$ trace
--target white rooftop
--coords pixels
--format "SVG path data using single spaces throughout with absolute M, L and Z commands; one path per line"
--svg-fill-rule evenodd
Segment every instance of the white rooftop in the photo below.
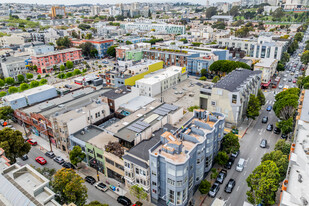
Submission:
M 255 66 L 262 67 L 269 67 L 274 63 L 272 62 L 276 61 L 276 59 L 268 58 L 262 58 L 259 62 L 255 64 Z

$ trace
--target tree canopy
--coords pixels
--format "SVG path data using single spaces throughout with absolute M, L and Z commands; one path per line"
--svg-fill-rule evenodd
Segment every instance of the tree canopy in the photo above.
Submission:
M 110 47 L 107 49 L 107 54 L 112 57 L 116 57 L 116 49 L 114 49 L 118 46 L 114 45 Z
M 130 187 L 130 193 L 139 200 L 146 200 L 147 198 L 147 194 L 141 186 L 137 185 L 134 185 Z
M 57 43 L 58 48 L 68 48 L 72 46 L 72 43 L 69 37 L 67 36 L 63 37 L 60 37 L 60 38 L 56 40 L 56 45 Z
M 229 157 L 226 152 L 222 151 L 219 151 L 216 157 L 215 158 L 215 162 L 216 162 L 220 165 L 222 166 L 226 164 L 229 158 Z
M 82 44 L 81 43 L 80 47 L 82 50 L 82 54 L 85 56 L 92 57 L 96 57 L 98 53 L 97 49 L 95 48 L 93 44 L 89 42 L 86 42 Z
M 74 146 L 72 152 L 71 150 L 69 154 L 70 160 L 70 161 L 73 165 L 77 165 L 78 163 L 82 162 L 86 155 L 85 154 L 82 150 L 80 146 Z
M 275 145 L 274 151 L 275 149 L 275 151 L 279 151 L 280 150 L 283 154 L 288 156 L 290 152 L 291 146 L 291 144 L 287 142 L 283 139 L 280 139 L 280 141 L 279 139 Z
M 280 177 L 280 181 L 284 180 L 284 178 L 285 178 L 288 166 L 288 159 L 287 155 L 283 154 L 282 151 L 278 150 L 277 151 L 273 151 L 269 153 L 266 153 L 262 158 L 262 162 L 264 162 L 268 160 L 274 161 L 279 170 Z
M 198 188 L 202 195 L 203 194 L 207 194 L 210 190 L 211 186 L 210 182 L 205 179 L 203 180 L 202 180 L 199 186 L 199 188 Z
M 295 112 L 298 106 L 298 96 L 294 94 L 288 94 L 278 100 L 274 103 L 273 109 L 275 112 L 276 116 L 282 120 L 287 120 L 294 115 Z
M 209 19 L 213 16 L 217 14 L 217 8 L 215 7 L 210 7 L 206 9 L 206 18 Z
M 4 107 L 0 107 L 0 119 L 5 120 L 11 119 L 13 115 L 14 111 L 10 106 L 2 106 Z
M 230 154 L 234 152 L 239 151 L 240 146 L 238 137 L 234 134 L 231 132 L 227 134 L 223 137 L 222 148 L 223 146 L 223 151 L 224 151 L 228 154 Z
M 264 105 L 265 105 L 266 101 L 265 96 L 262 90 L 260 88 L 258 91 L 257 97 L 259 100 L 261 106 Z
M 248 104 L 247 112 L 246 114 L 248 118 L 254 119 L 259 116 L 259 112 L 261 108 L 261 106 L 259 98 L 252 94 L 250 94 L 250 98 Z
M 89 203 L 84 206 L 110 206 L 107 204 L 103 204 L 98 201 L 93 201 Z
M 209 70 L 215 72 L 217 74 L 229 73 L 237 68 L 251 69 L 250 66 L 242 62 L 226 60 L 220 60 L 216 61 L 210 65 Z

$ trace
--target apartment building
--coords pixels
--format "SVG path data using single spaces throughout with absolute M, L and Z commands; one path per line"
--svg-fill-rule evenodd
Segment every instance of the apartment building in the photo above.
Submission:
M 164 32 L 168 34 L 185 34 L 185 26 L 183 25 L 165 24 L 164 23 L 160 24 L 147 22 L 131 22 L 129 23 L 124 23 L 120 25 L 120 28 L 122 28 L 128 31 L 132 31 L 136 30 L 143 31 L 149 31 L 153 30 L 157 32 Z
M 29 52 L 31 56 L 32 55 L 39 55 L 48 53 L 53 52 L 54 52 L 54 46 L 48 45 L 43 45 L 39 46 L 32 46 L 28 48 L 25 48 L 25 51 Z
M 83 39 L 85 40 L 75 41 L 73 40 L 72 42 L 73 46 L 79 46 L 81 44 L 88 42 L 92 43 L 97 50 L 98 52 L 98 57 L 101 58 L 106 56 L 107 54 L 107 49 L 111 46 L 113 45 L 114 40 L 112 39 L 105 39 L 103 40 L 99 39 L 95 39 L 89 40 Z
M 309 127 L 309 118 L 308 114 L 309 110 L 309 90 L 303 90 L 300 97 L 300 103 L 296 120 L 297 120 L 294 132 L 294 139 L 291 148 L 289 156 L 289 164 L 286 177 L 282 185 L 279 206 L 293 206 L 306 205 L 309 200 L 308 193 L 309 191 L 307 186 L 309 183 L 309 176 L 307 171 L 308 159 L 308 143 L 309 139 L 308 135 Z
M 51 8 L 51 16 L 52 18 L 56 18 L 58 16 L 65 16 L 66 14 L 65 7 L 53 6 Z
M 8 47 L 14 45 L 21 45 L 25 43 L 25 39 L 23 35 L 24 34 L 13 34 L 9 36 L 6 36 L 0 37 L 0 47 Z
M 231 126 L 233 125 L 237 126 L 242 123 L 245 117 L 248 104 L 250 96 L 250 94 L 257 95 L 258 90 L 261 84 L 261 79 L 262 71 L 253 71 L 245 69 L 236 69 L 224 77 L 211 87 L 200 87 L 200 104 L 201 108 L 206 109 L 211 112 L 218 112 L 224 114 L 227 126 Z
M 4 78 L 9 77 L 11 77 L 17 80 L 17 75 L 21 74 L 24 75 L 28 71 L 26 67 L 26 63 L 25 61 L 26 59 L 22 57 L 16 57 L 10 56 L 8 57 L 4 57 L 0 59 L 0 70 L 3 75 Z
M 78 63 L 82 61 L 83 59 L 82 54 L 82 50 L 77 48 L 68 48 L 70 49 L 59 50 L 44 54 L 36 55 L 31 56 L 31 58 L 33 65 L 36 65 L 38 70 L 36 71 L 39 73 L 48 73 L 52 71 L 54 65 L 65 65 L 67 61 L 71 61 L 74 63 Z
M 144 96 L 153 97 L 159 94 L 172 87 L 185 80 L 188 76 L 185 67 L 172 66 L 168 67 L 168 68 L 160 70 L 157 71 L 145 76 L 144 78 L 136 81 L 136 85 L 135 85 L 139 90 L 139 94 L 140 96 Z
M 121 46 L 116 48 L 116 56 L 117 60 L 126 61 L 132 60 L 135 61 L 140 61 L 143 57 L 143 50 L 145 49 L 149 49 L 151 48 L 151 44 L 149 43 L 136 43 L 131 45 Z
M 187 70 L 188 74 L 195 75 L 199 75 L 201 74 L 201 70 L 204 69 L 208 72 L 209 72 L 209 66 L 215 61 L 219 60 L 218 56 L 217 56 L 213 54 L 209 54 L 211 55 L 201 57 L 189 58 L 188 57 L 187 64 Z
M 219 150 L 221 141 L 223 137 L 225 118 L 223 114 L 215 112 L 212 113 L 204 110 L 195 110 L 192 118 L 184 125 L 176 131 L 165 131 L 160 137 L 160 141 L 153 146 L 149 151 L 150 179 L 151 201 L 155 204 L 164 203 L 170 205 L 188 205 L 192 200 L 193 195 L 200 183 L 212 167 L 213 161 Z
M 234 38 L 236 37 L 225 38 L 219 39 L 218 42 L 219 46 L 223 48 L 238 48 L 246 52 L 246 55 L 250 57 L 259 58 L 268 58 L 280 60 L 282 56 L 283 53 L 287 51 L 288 46 L 288 42 L 284 41 L 275 41 L 273 40 L 271 35 L 262 36 L 262 35 L 257 38 L 258 39 Z
M 254 71 L 258 70 L 262 71 L 261 82 L 263 88 L 268 88 L 269 84 L 271 83 L 271 79 L 274 75 L 276 73 L 277 63 L 278 65 L 278 60 L 276 59 L 270 59 L 266 58 L 264 59 L 260 59 L 254 66 Z

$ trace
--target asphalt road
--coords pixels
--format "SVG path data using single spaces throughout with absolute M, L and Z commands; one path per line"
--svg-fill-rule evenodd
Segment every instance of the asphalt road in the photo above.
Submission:
M 33 146 L 28 154 L 28 160 L 24 161 L 18 158 L 17 162 L 19 165 L 23 165 L 27 164 L 32 165 L 38 168 L 38 167 L 41 168 L 46 167 L 51 169 L 53 168 L 57 170 L 61 169 L 63 167 L 48 157 L 41 151 L 39 146 Z M 112 197 L 105 192 L 102 192 L 98 190 L 92 185 L 86 182 L 84 184 L 87 186 L 88 190 L 88 198 L 87 203 L 97 200 L 103 204 L 108 204 L 112 206 L 117 206 L 121 205 L 116 201 L 116 199 Z M 47 164 L 43 166 L 36 162 L 35 158 L 39 156 L 43 157 L 47 160 Z M 111 193 L 113 193 L 110 191 L 106 191 Z

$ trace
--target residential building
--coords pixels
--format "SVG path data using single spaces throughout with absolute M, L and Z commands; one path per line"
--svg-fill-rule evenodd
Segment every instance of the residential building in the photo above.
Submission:
M 91 7 L 91 11 L 90 14 L 91 16 L 95 16 L 100 14 L 100 9 L 101 11 L 100 6 L 97 6 L 95 5 Z
M 136 43 L 131 45 L 121 46 L 116 48 L 116 56 L 117 60 L 126 61 L 132 60 L 135 61 L 140 61 L 143 57 L 143 50 L 145 49 L 149 49 L 151 48 L 151 44 L 149 43 Z
M 233 16 L 221 15 L 215 15 L 211 17 L 211 20 L 216 21 L 225 21 L 232 22 L 233 20 Z M 231 4 L 227 4 L 227 3 L 224 5 L 229 5 Z M 229 6 L 224 6 L 227 7 Z M 229 10 L 228 8 L 227 10 Z M 224 13 L 226 13 L 225 11 Z
M 246 52 L 246 55 L 250 57 L 261 58 L 268 58 L 280 60 L 282 56 L 283 52 L 287 52 L 288 42 L 280 41 L 273 41 L 272 36 L 266 35 L 268 36 L 262 36 L 262 35 L 255 39 L 237 38 L 233 37 L 220 39 L 218 41 L 219 47 L 226 48 L 238 48 Z
M 36 65 L 38 70 L 36 71 L 39 73 L 48 73 L 52 71 L 53 70 L 53 66 L 55 65 L 59 66 L 60 65 L 65 65 L 67 61 L 72 61 L 73 63 L 77 63 L 81 62 L 83 58 L 82 55 L 82 50 L 77 48 L 68 48 L 70 49 L 59 50 L 52 52 L 47 53 L 45 54 L 35 55 L 31 56 L 31 58 L 33 65 Z
M 264 59 L 262 59 L 254 65 L 254 69 L 255 71 L 258 70 L 262 71 L 261 81 L 262 85 L 261 86 L 265 88 L 267 88 L 271 82 L 271 78 L 273 77 L 276 72 L 277 64 L 278 64 L 278 60 L 274 59 L 270 59 L 266 58 Z
M 185 34 L 185 26 L 183 25 L 165 24 L 163 23 L 161 24 L 145 22 L 131 22 L 129 23 L 125 23 L 120 25 L 121 28 L 123 28 L 128 31 L 132 31 L 136 30 L 143 31 L 149 31 L 153 30 L 157 32 L 165 32 L 168 34 Z
M 223 137 L 225 121 L 225 115 L 221 113 L 205 111 L 206 110 L 195 110 L 193 116 L 189 121 L 176 131 L 165 131 L 160 137 L 160 141 L 152 147 L 149 151 L 150 178 L 151 186 L 150 190 L 152 203 L 157 205 L 161 203 L 171 205 L 185 205 L 192 204 L 192 199 L 193 195 L 201 181 L 203 180 L 212 167 L 213 161 L 219 150 Z
M 8 47 L 14 45 L 21 45 L 25 43 L 25 39 L 22 34 L 13 34 L 9 36 L 6 36 L 0 37 L 0 47 Z
M 293 206 L 306 205 L 309 199 L 308 196 L 308 190 L 307 186 L 309 183 L 309 176 L 307 171 L 308 157 L 308 142 L 309 120 L 308 116 L 309 108 L 309 90 L 303 90 L 300 97 L 300 104 L 298 108 L 298 114 L 296 118 L 296 124 L 294 132 L 294 138 L 293 138 L 289 156 L 289 163 L 285 180 L 283 182 L 281 190 L 280 201 L 279 206 Z
M 25 51 L 27 51 L 31 54 L 29 55 L 37 55 L 46 54 L 52 52 L 54 52 L 54 46 L 48 45 L 44 45 L 40 46 L 34 46 L 27 48 L 25 48 Z
M 66 14 L 65 7 L 53 6 L 52 6 L 51 10 L 51 14 L 52 18 L 56 18 L 58 16 L 66 16 Z
M 201 70 L 204 69 L 208 72 L 209 72 L 209 66 L 215 61 L 219 60 L 217 56 L 213 54 L 211 55 L 201 57 L 189 58 L 188 57 L 187 64 L 187 70 L 188 74 L 199 75 L 201 74 Z
M 24 75 L 28 70 L 27 71 L 25 60 L 27 60 L 23 57 L 16 57 L 10 56 L 8 57 L 4 57 L 0 59 L 0 70 L 3 75 L 4 78 L 9 77 L 11 77 L 17 80 L 17 75 L 21 74 Z
M 200 104 L 201 108 L 206 109 L 211 112 L 219 112 L 224 114 L 227 126 L 231 126 L 233 125 L 237 126 L 242 123 L 245 117 L 248 104 L 250 96 L 250 94 L 257 95 L 258 90 L 261 84 L 261 79 L 262 71 L 253 71 L 246 69 L 236 69 L 224 77 L 211 87 L 201 88 L 200 91 Z
M 88 40 L 84 39 L 86 40 L 75 41 L 73 40 L 72 42 L 73 46 L 78 46 L 83 43 L 89 42 L 92 43 L 97 50 L 98 52 L 98 57 L 101 58 L 106 56 L 107 54 L 107 50 L 111 45 L 112 47 L 114 39 L 108 39 L 102 40 L 98 39 Z
M 302 8 L 303 7 L 307 7 L 309 2 L 306 0 L 286 0 L 285 4 L 284 5 L 284 9 L 289 10 Z
M 172 87 L 173 87 L 183 80 L 187 79 L 188 76 L 185 67 L 171 66 L 169 67 L 152 73 L 146 76 L 142 79 L 136 81 L 136 86 L 139 90 L 139 95 L 153 97 Z

